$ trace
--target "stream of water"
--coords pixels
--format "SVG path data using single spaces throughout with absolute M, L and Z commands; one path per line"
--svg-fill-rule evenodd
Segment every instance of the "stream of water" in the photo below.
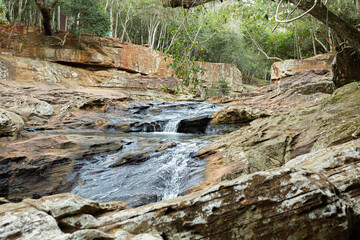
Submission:
M 154 202 L 173 198 L 185 194 L 188 189 L 194 187 L 204 180 L 204 169 L 206 161 L 194 157 L 200 148 L 211 143 L 203 139 L 203 135 L 177 133 L 178 127 L 182 120 L 197 117 L 208 117 L 222 107 L 206 103 L 180 103 L 152 102 L 148 105 L 132 106 L 126 117 L 137 123 L 132 126 L 138 132 L 123 134 L 123 149 L 119 152 L 108 155 L 99 155 L 88 161 L 78 162 L 82 166 L 76 174 L 77 183 L 70 191 L 80 196 L 100 202 L 123 201 L 134 207 Z M 172 146 L 161 150 L 157 148 L 168 144 Z M 156 108 L 157 115 L 149 115 Z M 147 131 L 151 129 L 156 130 L 155 124 L 160 131 Z M 116 165 L 120 160 L 121 164 Z M 141 128 L 141 133 L 137 130 Z

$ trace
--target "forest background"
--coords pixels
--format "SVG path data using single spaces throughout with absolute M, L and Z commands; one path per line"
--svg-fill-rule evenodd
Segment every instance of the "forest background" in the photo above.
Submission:
M 52 19 L 51 24 L 52 29 L 56 29 L 57 23 L 58 6 L 67 18 L 66 24 L 69 31 L 75 35 L 88 34 L 118 38 L 122 41 L 135 44 L 146 45 L 170 55 L 177 60 L 173 64 L 179 64 L 194 61 L 203 61 L 234 64 L 243 72 L 244 80 L 250 83 L 255 79 L 270 80 L 270 67 L 273 62 L 285 59 L 301 59 L 324 53 L 335 51 L 336 46 L 342 45 L 343 40 L 325 24 L 318 21 L 309 14 L 299 20 L 288 23 L 278 23 L 274 20 L 278 3 L 270 0 L 228 0 L 212 2 L 191 9 L 175 8 L 163 8 L 161 0 L 41 0 L 0 0 L 0 22 L 9 24 L 42 25 L 43 18 L 39 8 L 39 2 L 49 7 Z M 329 10 L 337 14 L 358 28 L 360 27 L 360 0 L 333 0 L 326 3 Z M 279 18 L 283 19 L 303 14 L 302 10 L 296 10 L 294 6 L 284 1 L 279 10 Z

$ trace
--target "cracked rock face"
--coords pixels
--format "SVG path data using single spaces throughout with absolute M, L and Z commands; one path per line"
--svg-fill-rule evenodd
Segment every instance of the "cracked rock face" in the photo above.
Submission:
M 347 198 L 339 193 L 334 186 L 321 174 L 299 168 L 283 168 L 251 174 L 231 181 L 224 182 L 208 189 L 178 198 L 133 209 L 110 211 L 106 209 L 101 209 L 101 205 L 95 202 L 83 199 L 73 194 L 63 194 L 47 197 L 37 200 L 25 200 L 20 203 L 9 203 L 0 205 L 0 239 L 51 239 L 66 240 L 75 239 L 79 240 L 106 239 L 124 240 L 139 239 L 155 240 L 168 239 L 271 239 L 276 235 L 284 239 L 348 239 L 354 227 L 354 213 Z M 69 225 L 64 227 L 64 221 Z
M 270 239 L 274 236 L 279 236 L 283 239 L 348 239 L 352 225 L 352 210 L 346 201 L 342 200 L 331 183 L 326 180 L 323 176 L 307 170 L 286 168 L 251 174 L 229 182 L 224 182 L 209 189 L 171 200 L 153 204 L 146 206 L 108 214 L 98 219 L 102 225 L 99 229 L 109 233 L 114 229 L 121 229 L 134 234 L 144 232 L 154 231 L 162 232 L 161 236 L 167 239 L 196 239 L 200 238 L 211 239 Z
M 288 112 L 284 113 L 280 113 L 266 118 L 257 119 L 251 122 L 249 126 L 245 126 L 238 130 L 222 137 L 210 145 L 200 150 L 200 156 L 208 159 L 208 166 L 207 179 L 209 184 L 214 184 L 209 181 L 219 182 L 221 179 L 226 180 L 233 179 L 239 176 L 282 166 L 287 162 L 298 156 L 329 147 L 338 145 L 359 138 L 358 130 L 360 126 L 360 90 L 359 83 L 352 83 L 336 90 L 331 96 L 325 97 L 319 100 L 317 104 Z M 217 175 L 217 179 L 213 178 Z
M 297 157 L 286 163 L 285 167 L 300 167 L 314 170 L 323 174 L 327 177 L 328 181 L 332 182 L 341 192 L 347 194 L 352 199 L 357 206 L 360 202 L 360 139 L 329 148 L 322 149 L 314 152 Z

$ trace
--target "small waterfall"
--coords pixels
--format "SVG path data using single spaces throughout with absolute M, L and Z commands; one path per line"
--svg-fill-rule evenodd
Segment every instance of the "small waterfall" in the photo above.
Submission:
M 167 132 L 176 133 L 180 122 L 182 120 L 170 120 L 165 126 L 164 132 Z
M 122 154 L 130 152 L 136 152 L 138 143 L 135 141 L 122 150 L 123 152 L 107 155 L 101 155 L 94 158 L 94 161 L 86 161 L 80 172 L 78 184 L 71 191 L 85 198 L 100 202 L 123 201 L 134 207 L 154 202 L 173 198 L 185 193 L 187 189 L 191 188 L 203 181 L 204 177 L 203 171 L 206 161 L 204 160 L 194 159 L 191 155 L 207 144 L 209 143 L 200 139 L 187 138 L 181 135 L 181 141 L 176 141 L 176 147 L 170 148 L 160 153 L 154 152 L 149 154 L 149 160 L 139 164 L 130 164 L 114 168 L 108 167 Z M 140 141 L 145 141 L 145 139 L 135 140 Z

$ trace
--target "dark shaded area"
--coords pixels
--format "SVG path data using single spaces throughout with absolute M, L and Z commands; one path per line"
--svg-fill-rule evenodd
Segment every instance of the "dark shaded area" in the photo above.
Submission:
M 337 52 L 336 58 L 332 67 L 333 67 L 333 73 L 334 75 L 333 80 L 335 84 L 338 88 L 352 82 L 360 81 L 360 53 L 354 49 L 352 48 L 346 47 L 343 49 L 338 49 L 338 54 Z
M 205 131 L 208 125 L 211 120 L 212 119 L 207 116 L 205 117 L 203 116 L 198 116 L 200 117 L 196 117 L 189 119 L 185 119 L 181 121 L 180 122 L 177 132 L 182 133 L 188 133 L 201 134 L 205 133 Z

